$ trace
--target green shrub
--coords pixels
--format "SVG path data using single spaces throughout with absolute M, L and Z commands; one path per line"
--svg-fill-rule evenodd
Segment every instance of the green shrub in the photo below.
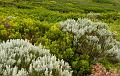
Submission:
M 49 22 L 41 22 L 37 20 L 36 21 L 30 18 L 24 18 L 20 19 L 19 17 L 13 17 L 12 19 L 12 16 L 8 16 L 7 18 L 1 19 L 0 28 L 1 29 L 0 32 L 0 39 L 4 41 L 8 40 L 9 39 L 28 39 L 31 41 L 29 42 L 35 43 L 40 36 L 41 38 L 48 29 L 49 31 L 49 28 L 53 25 L 48 23 Z

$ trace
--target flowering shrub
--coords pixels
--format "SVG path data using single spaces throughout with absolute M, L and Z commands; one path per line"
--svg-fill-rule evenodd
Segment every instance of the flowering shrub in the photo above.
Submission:
M 74 37 L 74 45 L 78 48 L 75 50 L 78 50 L 80 54 L 81 53 L 85 53 L 83 54 L 87 53 L 88 54 L 96 60 L 96 59 L 99 60 L 99 58 L 104 57 L 108 55 L 108 53 L 114 53 L 112 54 L 119 53 L 120 44 L 119 40 L 118 42 L 114 37 L 116 36 L 116 33 L 115 32 L 111 32 L 108 27 L 107 24 L 100 22 L 93 22 L 87 19 L 78 19 L 77 21 L 70 19 L 66 21 L 61 23 L 61 27 L 63 31 L 72 33 Z M 119 54 L 115 57 L 118 59 L 119 59 Z M 85 50 L 90 50 L 86 52 L 85 51 Z
M 116 70 L 106 70 L 106 68 L 104 68 L 101 64 L 97 63 L 96 65 L 93 65 L 92 72 L 93 73 L 89 76 L 120 76 L 118 75 Z
M 72 76 L 72 71 L 70 71 L 70 67 L 68 63 L 67 63 L 62 60 L 57 59 L 59 60 L 57 60 L 55 56 L 51 55 L 49 52 L 49 50 L 45 49 L 42 45 L 36 46 L 33 45 L 26 40 L 25 41 L 23 40 L 18 39 L 14 40 L 7 40 L 6 42 L 0 43 L 0 76 Z
M 92 22 L 91 20 L 85 19 L 78 19 L 77 21 L 72 19 L 69 19 L 65 21 L 60 23 L 60 27 L 64 33 L 68 33 L 70 34 L 68 38 L 66 34 L 65 37 L 65 38 L 69 39 L 70 44 L 67 44 L 67 39 L 65 45 L 70 45 L 67 47 L 71 47 L 72 51 L 72 58 L 66 59 L 63 54 L 59 52 L 59 54 L 63 55 L 63 59 L 68 61 L 72 67 L 73 71 L 74 70 L 73 74 L 77 76 L 77 75 L 80 76 L 91 73 L 90 72 L 90 69 L 92 64 L 97 62 L 101 62 L 104 61 L 105 58 L 106 60 L 105 64 L 110 62 L 113 66 L 113 63 L 117 63 L 118 62 L 120 58 L 119 59 L 120 53 L 119 55 L 120 42 L 115 39 L 115 37 L 117 33 L 115 32 L 111 32 L 108 27 L 106 23 L 98 22 Z M 54 42 L 53 40 L 52 44 Z M 61 51 L 61 50 L 62 49 L 58 50 Z M 85 62 L 86 64 L 83 63 Z M 53 51 L 52 49 L 51 51 Z M 66 50 L 65 52 L 67 52 Z M 64 41 L 64 38 L 63 39 Z M 57 44 L 58 46 L 58 43 Z M 82 63 L 84 64 L 81 64 Z

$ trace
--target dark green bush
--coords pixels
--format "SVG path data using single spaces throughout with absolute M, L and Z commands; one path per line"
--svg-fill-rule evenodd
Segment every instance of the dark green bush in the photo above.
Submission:
M 112 3 L 112 0 L 93 0 L 94 2 L 101 3 Z

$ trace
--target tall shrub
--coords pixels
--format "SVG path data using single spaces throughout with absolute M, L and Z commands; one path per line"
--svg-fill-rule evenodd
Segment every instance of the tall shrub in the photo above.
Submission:
M 110 62 L 112 63 L 116 63 L 118 62 L 120 57 L 119 58 L 120 54 L 119 55 L 120 51 L 120 42 L 115 39 L 115 37 L 117 33 L 115 32 L 111 32 L 109 29 L 108 25 L 106 23 L 98 22 L 92 22 L 91 20 L 85 19 L 78 19 L 77 21 L 72 19 L 69 19 L 65 21 L 60 23 L 62 31 L 65 32 L 71 33 L 73 36 L 73 43 L 72 41 L 73 46 L 71 47 L 76 48 L 72 51 L 74 51 L 73 60 L 70 61 L 70 63 L 73 69 L 74 69 L 74 73 L 77 73 L 77 75 L 85 75 L 87 70 L 88 72 L 91 65 L 92 64 L 98 62 L 100 62 L 105 59 Z M 85 66 L 85 60 L 86 62 L 87 63 L 88 63 L 88 65 L 86 64 Z M 77 68 L 74 66 L 78 66 Z M 81 64 L 82 63 L 84 64 Z
M 72 34 L 73 34 L 74 40 L 73 40 L 75 48 L 76 46 L 76 51 L 74 52 L 81 54 L 87 54 L 91 56 L 91 59 L 96 60 L 96 59 L 98 60 L 109 55 L 109 53 L 115 53 L 119 51 L 120 42 L 118 41 L 114 38 L 116 35 L 116 33 L 115 32 L 111 32 L 109 29 L 107 24 L 100 22 L 93 22 L 87 19 L 78 19 L 77 21 L 71 19 L 67 20 L 66 21 L 61 23 L 61 27 L 64 32 L 68 32 Z M 117 56 L 115 57 L 119 59 L 118 55 L 119 56 L 118 54 Z

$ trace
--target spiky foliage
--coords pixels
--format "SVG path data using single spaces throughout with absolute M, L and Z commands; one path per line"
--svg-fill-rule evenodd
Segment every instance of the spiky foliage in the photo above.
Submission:
M 45 49 L 42 45 L 38 46 L 35 46 L 30 43 L 26 40 L 25 41 L 23 40 L 18 39 L 14 40 L 9 40 L 5 42 L 1 43 L 0 44 L 0 76 L 72 76 L 72 71 L 70 71 L 70 67 L 68 63 L 67 63 L 62 60 L 57 59 L 59 60 L 57 60 L 55 56 L 51 55 L 49 52 L 49 50 Z

